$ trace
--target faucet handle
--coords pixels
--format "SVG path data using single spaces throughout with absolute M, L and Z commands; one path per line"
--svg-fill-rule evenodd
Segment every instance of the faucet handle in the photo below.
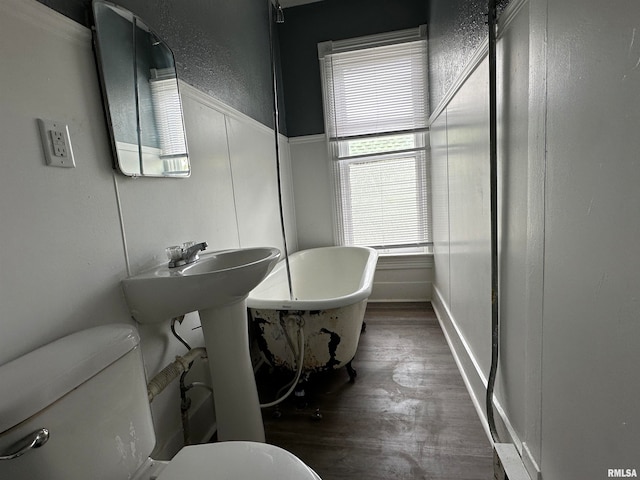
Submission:
M 171 263 L 174 263 L 178 261 L 182 258 L 183 251 L 183 247 L 178 245 L 174 246 L 166 247 L 165 251 L 168 259 Z
M 197 252 L 205 250 L 209 245 L 205 242 L 196 243 L 195 241 L 184 242 L 181 246 L 172 246 L 165 249 L 169 262 L 169 268 L 172 268 L 185 265 L 197 261 L 199 257 Z

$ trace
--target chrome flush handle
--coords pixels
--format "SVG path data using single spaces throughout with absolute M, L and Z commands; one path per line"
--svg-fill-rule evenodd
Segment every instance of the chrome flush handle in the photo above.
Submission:
M 13 453 L 4 454 L 0 455 L 0 460 L 12 460 L 26 453 L 30 450 L 38 448 L 45 444 L 49 438 L 49 431 L 45 428 L 41 428 L 19 441 L 10 448 L 17 450 Z

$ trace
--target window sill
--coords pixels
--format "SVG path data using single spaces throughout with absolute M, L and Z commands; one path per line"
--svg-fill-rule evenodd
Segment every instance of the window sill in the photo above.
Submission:
M 429 251 L 430 252 L 402 253 L 380 253 L 378 259 L 377 270 L 402 269 L 430 269 L 434 267 L 433 257 L 433 253 Z
M 408 247 L 404 248 L 400 247 L 390 248 L 386 249 L 382 248 L 375 248 L 378 252 L 379 256 L 391 257 L 408 256 L 414 257 L 417 256 L 433 255 L 433 246 L 426 246 L 424 247 Z

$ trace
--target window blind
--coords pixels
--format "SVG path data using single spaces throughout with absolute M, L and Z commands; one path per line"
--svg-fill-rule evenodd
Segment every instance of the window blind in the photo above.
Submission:
M 345 244 L 381 247 L 392 246 L 422 245 L 429 237 L 429 216 L 425 210 L 427 190 L 427 178 L 425 171 L 425 151 L 418 151 L 413 154 L 338 162 L 336 166 L 340 171 L 339 175 L 341 179 L 339 197 L 348 203 L 343 211 L 345 214 L 340 226 Z
M 427 97 L 426 40 L 414 41 L 325 55 L 323 59 L 325 94 L 325 112 L 329 138 L 334 140 L 346 137 L 405 131 L 424 130 L 427 126 Z
M 157 127 L 162 157 L 175 156 L 184 156 L 187 151 L 182 120 L 182 116 L 181 101 L 175 76 L 168 78 L 153 78 L 149 80 L 152 99 L 154 115 Z

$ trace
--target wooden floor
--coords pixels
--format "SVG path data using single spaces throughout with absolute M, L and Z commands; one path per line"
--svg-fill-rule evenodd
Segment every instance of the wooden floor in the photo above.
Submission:
M 493 478 L 492 450 L 430 304 L 369 304 L 365 318 L 366 330 L 362 335 L 353 365 L 357 372 L 355 383 L 351 384 L 345 368 L 312 379 L 305 389 L 306 397 L 301 400 L 292 396 L 280 405 L 281 418 L 275 418 L 274 407 L 263 411 L 267 441 L 291 451 L 314 469 L 324 480 L 357 479 L 377 480 L 406 479 L 488 480 Z M 282 380 L 266 372 L 258 375 L 262 402 L 272 399 L 262 398 L 268 385 L 281 384 Z M 323 418 L 315 419 L 316 408 Z

